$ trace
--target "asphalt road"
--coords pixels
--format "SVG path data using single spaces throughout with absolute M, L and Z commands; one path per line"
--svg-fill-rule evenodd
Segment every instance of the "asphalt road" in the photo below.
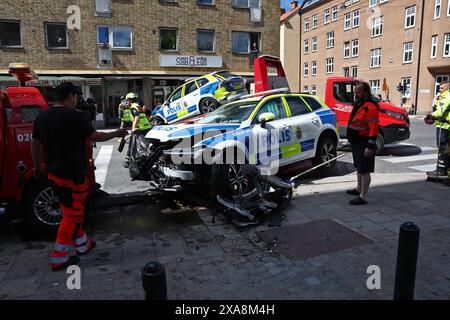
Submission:
M 376 173 L 382 173 L 423 172 L 434 169 L 436 161 L 435 130 L 434 126 L 429 126 L 424 123 L 422 119 L 411 119 L 411 139 L 397 143 L 386 145 L 384 153 L 376 158 Z M 97 179 L 102 186 L 104 190 L 110 193 L 118 193 L 140 191 L 145 190 L 149 188 L 149 184 L 144 181 L 131 181 L 128 174 L 128 170 L 122 167 L 122 163 L 125 156 L 125 152 L 119 153 L 117 149 L 118 145 L 117 139 L 106 142 L 97 144 L 97 148 L 94 151 L 94 155 L 98 169 L 96 173 Z M 341 176 L 352 172 L 352 158 L 350 152 L 342 151 L 348 154 L 339 160 L 337 166 L 330 170 L 320 173 L 309 174 L 307 178 L 317 178 L 326 175 L 332 175 Z

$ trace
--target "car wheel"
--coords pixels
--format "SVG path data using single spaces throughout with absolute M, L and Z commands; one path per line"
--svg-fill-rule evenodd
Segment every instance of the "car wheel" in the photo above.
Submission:
M 219 104 L 215 99 L 211 98 L 206 98 L 201 101 L 199 106 L 200 110 L 201 113 L 203 114 L 211 112 L 215 110 L 219 107 Z
M 376 150 L 376 154 L 377 156 L 382 154 L 384 150 L 385 142 L 384 137 L 380 134 L 378 134 L 376 144 L 377 149 Z
M 318 144 L 315 157 L 313 163 L 314 161 L 314 166 L 316 166 L 326 162 L 336 157 L 337 155 L 337 143 L 332 139 L 328 137 L 321 137 L 318 143 Z M 333 161 L 319 168 L 322 169 L 331 168 L 335 166 L 336 162 L 337 161 Z
M 41 181 L 34 180 L 29 183 L 24 191 L 21 203 L 22 215 L 25 227 L 29 230 L 38 233 L 55 234 L 62 219 L 62 212 L 56 194 L 49 184 Z
M 226 197 L 238 196 L 249 192 L 253 189 L 252 184 L 249 177 L 245 176 L 242 169 L 244 165 L 240 164 L 223 164 L 219 165 L 214 165 L 212 171 L 212 182 L 214 193 L 222 195 Z

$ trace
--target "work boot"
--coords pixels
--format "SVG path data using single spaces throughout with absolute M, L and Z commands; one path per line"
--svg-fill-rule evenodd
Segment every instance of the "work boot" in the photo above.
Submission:
M 447 176 L 447 174 L 445 170 L 446 169 L 440 168 L 439 168 L 432 171 L 427 172 L 425 173 L 429 176 Z
M 60 265 L 56 266 L 51 266 L 52 270 L 53 271 L 57 271 L 62 270 L 70 266 L 71 265 L 76 265 L 80 260 L 78 256 L 70 256 L 68 261 Z
M 84 245 L 87 247 L 87 251 L 83 252 L 77 252 L 79 256 L 81 256 L 85 255 L 90 252 L 90 251 L 96 247 L 96 242 L 92 240 L 88 240 L 88 242 Z

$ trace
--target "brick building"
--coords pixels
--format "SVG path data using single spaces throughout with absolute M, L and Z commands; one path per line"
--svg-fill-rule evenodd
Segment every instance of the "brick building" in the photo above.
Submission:
M 326 78 L 330 76 L 347 76 L 363 79 L 369 82 L 375 94 L 407 108 L 413 113 L 425 113 L 430 110 L 439 84 L 450 79 L 450 0 L 344 0 L 340 1 L 320 0 L 304 0 L 301 10 L 292 10 L 284 15 L 281 20 L 280 43 L 284 65 L 290 82 L 294 90 L 309 91 L 324 98 Z M 396 90 L 400 82 L 408 88 L 403 94 Z M 297 38 L 299 45 L 289 45 Z
M 8 76 L 8 64 L 12 62 L 27 62 L 40 77 L 39 85 L 50 95 L 53 86 L 63 80 L 72 80 L 81 87 L 86 97 L 93 97 L 103 110 L 106 123 L 117 123 L 117 107 L 120 97 L 130 91 L 137 91 L 147 105 L 162 102 L 172 90 L 189 77 L 225 69 L 237 74 L 251 77 L 253 73 L 250 45 L 256 43 L 260 53 L 275 55 L 279 53 L 279 2 L 263 0 L 74 0 L 42 1 L 24 0 L 3 0 L 0 15 L 0 86 L 4 87 L 14 83 Z M 78 12 L 80 19 L 76 20 Z

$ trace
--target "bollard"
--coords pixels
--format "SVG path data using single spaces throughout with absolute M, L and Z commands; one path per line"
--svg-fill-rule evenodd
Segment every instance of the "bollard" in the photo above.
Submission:
M 412 222 L 405 222 L 400 227 L 400 232 L 399 236 L 397 260 L 395 280 L 394 300 L 413 300 L 414 294 L 416 271 L 418 251 L 420 233 L 420 229 Z
M 145 292 L 145 300 L 167 300 L 167 290 L 165 268 L 163 265 L 158 262 L 148 262 L 142 270 L 142 274 L 143 288 Z

